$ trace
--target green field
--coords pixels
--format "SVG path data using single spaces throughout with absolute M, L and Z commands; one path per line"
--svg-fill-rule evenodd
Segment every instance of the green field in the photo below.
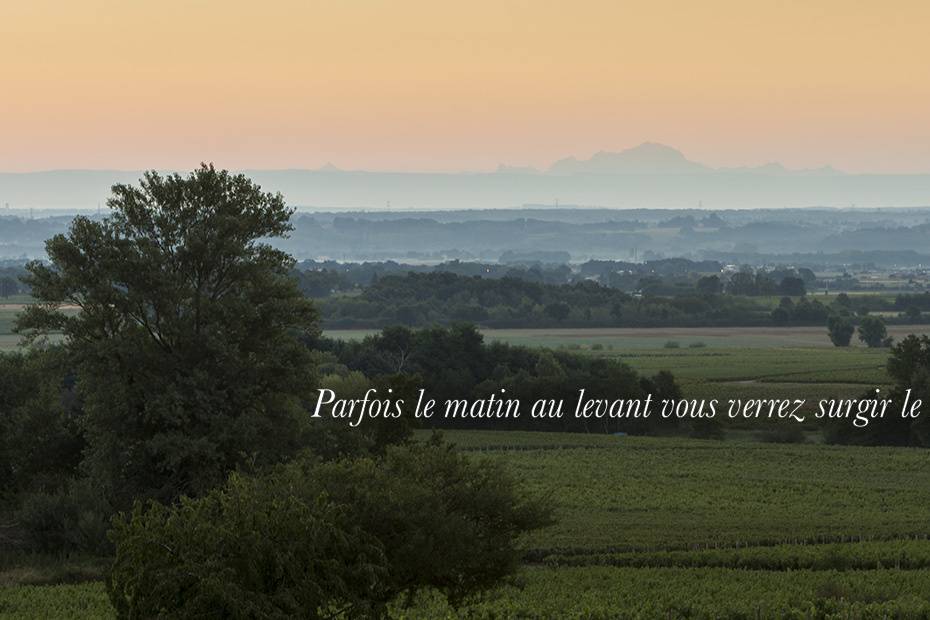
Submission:
M 82 584 L 72 584 L 49 586 L 38 586 L 28 585 L 13 587 L 0 587 L 0 618 L 6 619 L 27 620 L 38 618 L 111 618 L 115 617 L 101 581 Z
M 774 327 L 708 327 L 658 328 L 562 328 L 540 329 L 481 329 L 487 341 L 502 341 L 517 345 L 555 348 L 562 347 L 585 350 L 597 345 L 606 350 L 662 349 L 670 340 L 684 349 L 699 343 L 711 349 L 728 348 L 815 348 L 834 349 L 824 327 Z M 930 325 L 889 325 L 888 334 L 898 339 L 913 333 L 930 335 Z M 350 340 L 376 334 L 377 330 L 327 330 L 326 336 Z M 864 348 L 854 337 L 852 349 Z
M 27 296 L 18 295 L 3 299 L 0 305 L 0 352 L 15 350 L 20 345 L 22 338 L 18 335 L 13 333 L 13 329 L 16 318 L 21 311 L 24 305 L 35 302 L 32 298 Z
M 471 618 L 534 617 L 612 618 L 617 617 L 731 617 L 927 617 L 930 608 L 930 452 L 913 449 L 838 447 L 538 433 L 462 431 L 446 433 L 447 438 L 475 457 L 504 461 L 534 493 L 547 497 L 555 509 L 557 524 L 524 540 L 526 562 L 515 583 L 471 603 L 456 615 Z M 100 582 L 71 586 L 10 586 L 0 589 L 0 617 L 104 617 L 109 611 Z M 424 618 L 453 616 L 443 602 L 425 595 L 412 611 L 397 612 L 396 617 Z
M 479 432 L 448 432 L 453 441 L 467 449 L 482 449 L 493 458 L 504 458 L 537 492 L 557 498 L 559 524 L 528 539 L 527 547 L 536 556 L 724 546 L 745 546 L 840 540 L 845 536 L 906 537 L 930 531 L 930 452 L 913 449 L 865 448 L 725 442 L 658 438 L 600 437 L 588 444 L 573 434 Z
M 533 564 L 525 570 L 526 587 L 505 589 L 497 599 L 476 604 L 465 612 L 480 618 L 504 615 L 544 616 L 551 612 L 572 617 L 850 617 L 926 616 L 930 611 L 930 453 L 909 449 L 802 446 L 616 437 L 580 440 L 573 436 L 468 432 L 448 434 L 462 447 L 505 460 L 538 492 L 549 495 L 557 509 L 558 524 L 532 536 L 525 543 Z

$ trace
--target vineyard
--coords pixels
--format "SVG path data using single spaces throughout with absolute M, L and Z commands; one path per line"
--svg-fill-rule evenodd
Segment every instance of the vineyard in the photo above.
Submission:
M 505 459 L 534 492 L 553 498 L 559 523 L 526 541 L 527 550 L 534 558 L 556 560 L 561 555 L 595 554 L 668 550 L 734 548 L 788 544 L 808 544 L 894 538 L 908 539 L 930 533 L 930 452 L 913 449 L 839 447 L 819 445 L 791 445 L 653 438 L 603 437 L 584 446 L 572 435 L 536 433 L 496 433 L 462 432 L 448 435 L 471 450 L 486 450 L 485 457 Z
M 451 433 L 459 447 L 511 463 L 536 492 L 548 495 L 557 507 L 558 523 L 526 541 L 527 563 L 520 587 L 509 587 L 458 612 L 460 616 L 478 618 L 507 616 L 630 617 L 926 617 L 930 612 L 930 455 L 910 449 L 797 446 L 618 437 L 578 439 L 570 435 L 483 433 Z M 423 618 L 452 614 L 438 602 L 422 603 Z
M 488 598 L 455 613 L 440 601 L 425 601 L 417 610 L 402 617 L 422 619 L 446 617 L 476 619 L 505 618 L 582 618 L 586 620 L 616 618 L 721 618 L 736 619 L 759 618 L 923 618 L 930 614 L 930 599 L 927 590 L 930 571 L 879 570 L 842 572 L 833 570 L 761 572 L 722 568 L 652 568 L 646 569 L 586 567 L 556 569 L 531 569 L 524 572 L 523 583 L 516 587 L 506 587 Z
M 555 507 L 558 523 L 525 539 L 525 566 L 515 581 L 454 613 L 437 597 L 421 596 L 412 610 L 395 609 L 395 617 L 416 618 L 455 617 L 476 618 L 509 617 L 730 617 L 927 617 L 930 607 L 930 452 L 913 449 L 839 447 L 542 433 L 464 431 L 447 433 L 447 438 L 477 459 L 504 459 L 534 492 L 547 498 Z M 25 586 L 0 588 L 0 617 L 26 618 L 49 614 L 105 618 L 110 612 L 101 582 L 70 586 Z

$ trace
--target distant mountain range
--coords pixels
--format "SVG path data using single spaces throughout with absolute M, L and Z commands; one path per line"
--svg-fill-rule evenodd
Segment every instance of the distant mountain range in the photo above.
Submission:
M 636 147 L 618 152 L 598 152 L 589 159 L 581 160 L 571 157 L 557 161 L 549 168 L 548 173 L 561 175 L 584 174 L 701 174 L 713 172 L 711 168 L 699 163 L 688 160 L 680 151 L 664 145 L 647 142 Z
M 638 146 L 617 152 L 600 151 L 585 161 L 570 157 L 555 161 L 544 174 L 561 175 L 616 175 L 671 174 L 677 175 L 722 173 L 731 174 L 757 174 L 777 176 L 790 175 L 839 175 L 843 173 L 829 166 L 816 169 L 791 170 L 778 163 L 769 163 L 754 167 L 714 168 L 688 159 L 677 149 L 658 143 L 647 142 Z M 540 173 L 537 169 L 506 166 L 502 164 L 497 171 L 501 173 L 513 174 L 524 173 Z
M 792 171 L 775 162 L 755 167 L 715 168 L 687 159 L 679 150 L 660 144 L 647 143 L 619 152 L 599 152 L 584 161 L 571 157 L 554 162 L 547 170 L 501 165 L 496 171 L 483 173 L 408 173 L 341 170 L 330 163 L 317 170 L 243 170 L 267 190 L 282 192 L 289 203 L 307 209 L 361 209 L 365 210 L 406 209 L 497 209 L 532 204 L 567 204 L 620 208 L 769 208 L 818 206 L 831 207 L 901 207 L 930 205 L 930 174 L 846 174 L 830 167 Z M 65 170 L 31 173 L 0 173 L 0 207 L 29 208 L 88 209 L 105 203 L 113 183 L 135 183 L 142 174 L 138 171 Z

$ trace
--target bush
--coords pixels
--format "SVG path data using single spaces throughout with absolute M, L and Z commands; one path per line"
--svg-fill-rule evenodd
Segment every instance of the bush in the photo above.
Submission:
M 832 343 L 837 347 L 849 347 L 855 328 L 851 321 L 844 316 L 836 315 L 831 315 L 827 323 L 828 334 Z
M 145 509 L 137 502 L 131 514 L 117 517 L 112 535 L 118 551 L 106 585 L 108 593 L 119 617 L 195 617 L 200 616 L 246 618 L 325 617 L 328 610 L 342 609 L 357 616 L 370 612 L 371 595 L 386 570 L 385 558 L 378 543 L 347 517 L 344 510 L 322 497 L 300 498 L 290 494 L 286 478 L 250 479 L 234 474 L 226 485 L 197 500 L 184 498 L 173 508 L 153 502 Z
M 305 478 L 311 478 L 335 502 L 353 507 L 352 519 L 383 542 L 390 569 L 385 585 L 391 596 L 428 587 L 437 589 L 455 603 L 472 593 L 496 587 L 518 568 L 520 556 L 515 542 L 522 533 L 550 523 L 549 513 L 539 502 L 528 499 L 520 493 L 513 478 L 498 464 L 492 461 L 476 461 L 454 451 L 450 445 L 434 444 L 390 448 L 383 460 L 365 459 L 324 465 L 306 470 Z
M 669 349 L 676 349 L 680 348 L 680 342 L 676 341 L 669 340 L 664 343 L 664 348 Z
M 758 433 L 758 439 L 763 442 L 774 443 L 792 444 L 805 443 L 806 439 L 804 432 L 800 427 L 793 423 L 791 424 L 765 430 Z
M 259 478 L 232 477 L 228 484 L 199 500 L 186 499 L 172 509 L 154 503 L 146 510 L 137 505 L 131 515 L 118 517 L 113 535 L 118 554 L 107 587 L 119 614 L 132 617 L 149 617 L 163 614 L 188 617 L 205 612 L 227 617 L 321 617 L 339 610 L 351 617 L 382 614 L 386 603 L 427 588 L 437 590 L 455 604 L 470 594 L 496 587 L 518 567 L 520 555 L 515 543 L 522 533 L 549 523 L 549 512 L 521 495 L 506 472 L 492 462 L 475 462 L 442 444 L 390 447 L 383 458 L 368 458 L 322 463 L 311 460 L 280 467 L 275 473 Z
M 86 480 L 68 482 L 59 490 L 28 493 L 22 499 L 15 516 L 18 529 L 22 532 L 23 542 L 26 548 L 45 553 L 68 553 L 77 551 L 104 554 L 111 551 L 106 535 L 112 512 L 111 506 L 99 487 Z
M 725 437 L 725 431 L 723 425 L 719 419 L 715 418 L 705 418 L 693 420 L 690 424 L 689 437 L 699 439 L 723 440 Z
M 858 328 L 859 334 L 859 339 L 870 348 L 887 347 L 891 346 L 891 340 L 887 335 L 887 329 L 884 320 L 879 317 L 866 316 L 862 319 Z
M 57 488 L 75 475 L 85 446 L 80 409 L 68 368 L 68 361 L 61 347 L 54 346 L 47 349 L 33 348 L 23 352 L 0 354 L 0 481 L 0 501 L 24 492 Z

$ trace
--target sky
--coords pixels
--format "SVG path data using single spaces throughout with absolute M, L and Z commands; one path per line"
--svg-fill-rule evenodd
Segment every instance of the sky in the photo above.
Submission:
M 691 159 L 714 166 L 758 165 L 775 160 L 794 168 L 830 165 L 851 172 L 930 172 L 930 3 L 925 0 L 684 0 L 302 0 L 220 1 L 0 0 L 0 170 L 191 168 L 203 160 L 234 169 L 315 168 L 328 162 L 345 169 L 416 171 L 473 171 L 494 169 L 499 163 L 542 167 L 568 155 L 585 158 L 598 151 L 617 151 L 649 140 L 675 146 Z

